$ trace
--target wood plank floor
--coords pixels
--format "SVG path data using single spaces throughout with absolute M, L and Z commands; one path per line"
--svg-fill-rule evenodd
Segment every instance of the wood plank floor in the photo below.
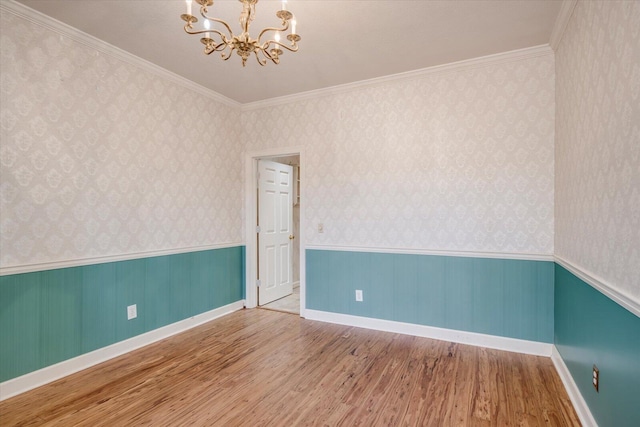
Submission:
M 166 426 L 261 426 L 336 425 L 355 426 L 445 426 L 580 425 L 576 414 L 550 359 L 402 335 L 308 321 L 291 314 L 255 309 L 240 311 L 0 403 L 0 425 L 5 426 L 118 426 L 141 425 Z

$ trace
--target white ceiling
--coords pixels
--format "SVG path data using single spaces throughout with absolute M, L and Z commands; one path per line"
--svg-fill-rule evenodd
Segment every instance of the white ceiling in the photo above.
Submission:
M 206 57 L 198 37 L 185 34 L 180 16 L 186 9 L 185 0 L 18 0 L 23 4 L 241 103 L 246 103 L 380 77 L 507 51 L 548 44 L 562 0 L 412 0 L 374 1 L 288 0 L 289 9 L 297 16 L 300 52 L 283 54 L 279 66 L 269 63 L 263 68 L 252 58 L 243 69 L 239 56 L 235 55 L 227 61 L 222 61 L 216 53 Z M 252 26 L 252 37 L 265 26 L 278 26 L 279 20 L 274 15 L 280 7 L 281 1 L 263 0 L 257 4 L 257 16 Z M 236 0 L 217 0 L 209 10 L 210 14 L 226 20 L 236 31 L 241 4 Z

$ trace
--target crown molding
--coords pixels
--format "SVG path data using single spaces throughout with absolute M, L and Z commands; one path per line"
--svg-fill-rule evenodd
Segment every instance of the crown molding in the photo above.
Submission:
M 563 267 L 577 277 L 632 313 L 639 317 L 640 317 L 640 303 L 629 296 L 617 290 L 609 283 L 583 268 L 579 267 L 571 262 L 555 254 L 555 262 Z
M 0 12 L 7 12 L 59 34 L 87 47 L 93 49 L 163 78 L 217 102 L 221 103 L 229 107 L 240 108 L 240 103 L 204 87 L 148 61 L 79 30 L 31 8 L 13 0 L 1 0 L 0 5 Z
M 391 75 L 309 91 L 296 94 L 273 98 L 250 103 L 246 103 L 241 106 L 241 111 L 249 111 L 328 96 L 340 94 L 360 89 L 374 87 L 394 82 L 406 81 L 420 78 L 431 75 L 473 69 L 534 58 L 554 54 L 549 45 L 540 45 L 533 47 L 499 53 L 466 60 Z
M 563 37 L 574 10 L 577 4 L 578 0 L 563 0 L 562 4 L 554 25 L 550 39 L 549 45 L 554 52 L 557 50 Z

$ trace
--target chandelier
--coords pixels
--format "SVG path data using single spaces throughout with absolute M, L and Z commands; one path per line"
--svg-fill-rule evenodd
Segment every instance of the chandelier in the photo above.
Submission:
M 281 19 L 281 28 L 269 27 L 263 29 L 255 40 L 249 33 L 249 27 L 255 16 L 255 7 L 259 0 L 240 0 L 243 8 L 239 18 L 241 30 L 240 35 L 235 35 L 228 24 L 224 20 L 209 16 L 207 8 L 213 5 L 214 0 L 195 0 L 200 6 L 200 14 L 203 20 L 203 29 L 195 29 L 193 24 L 199 19 L 192 15 L 192 0 L 186 0 L 187 8 L 187 13 L 180 16 L 186 22 L 184 29 L 186 33 L 194 35 L 202 34 L 201 42 L 204 46 L 204 53 L 208 55 L 214 52 L 221 52 L 222 59 L 227 61 L 235 50 L 242 59 L 242 65 L 246 67 L 246 62 L 253 52 L 260 66 L 266 65 L 268 59 L 277 65 L 284 49 L 293 52 L 298 52 L 298 42 L 301 38 L 296 32 L 296 21 L 293 14 L 286 7 L 286 0 L 282 0 L 282 9 L 276 12 L 276 16 Z M 290 44 L 280 42 L 281 34 L 289 30 L 291 22 L 291 33 L 286 36 Z M 273 39 L 262 41 L 263 36 L 270 33 Z M 224 29 L 220 30 L 213 28 L 211 24 L 221 24 L 217 26 Z

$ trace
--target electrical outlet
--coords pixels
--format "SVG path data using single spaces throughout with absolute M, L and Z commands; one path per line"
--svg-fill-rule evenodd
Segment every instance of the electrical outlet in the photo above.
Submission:
M 361 302 L 363 301 L 363 291 L 361 290 L 355 290 L 355 297 L 356 301 Z
M 136 304 L 132 304 L 134 305 L 127 306 L 127 319 L 130 320 L 131 320 L 137 317 L 137 306 Z
M 599 393 L 599 371 L 596 365 L 594 363 L 593 368 L 593 370 L 592 383 L 597 393 L 598 391 Z
M 319 234 L 324 232 L 324 227 L 323 223 L 318 223 L 317 229 Z

